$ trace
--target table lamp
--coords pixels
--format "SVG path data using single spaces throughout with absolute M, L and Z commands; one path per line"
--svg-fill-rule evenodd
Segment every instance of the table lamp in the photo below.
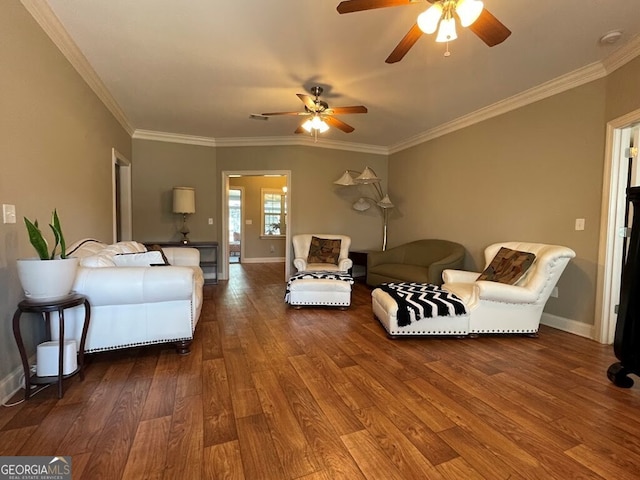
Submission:
M 173 213 L 182 214 L 183 218 L 182 227 L 179 231 L 183 236 L 181 243 L 185 244 L 189 244 L 188 233 L 190 232 L 187 225 L 187 215 L 195 213 L 195 189 L 191 187 L 173 187 Z

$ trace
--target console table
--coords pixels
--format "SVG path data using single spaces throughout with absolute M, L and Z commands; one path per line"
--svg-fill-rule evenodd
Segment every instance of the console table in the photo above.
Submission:
M 86 296 L 78 294 L 72 294 L 59 299 L 40 301 L 26 299 L 20 302 L 13 318 L 13 332 L 22 362 L 24 373 L 25 401 L 31 396 L 31 384 L 45 384 L 58 383 L 58 398 L 63 398 L 63 379 L 69 378 L 80 372 L 80 378 L 84 380 L 84 352 L 85 342 L 90 320 L 90 305 Z M 39 377 L 30 373 L 30 368 L 20 329 L 20 321 L 22 313 L 36 313 L 41 315 L 44 320 L 48 339 L 50 340 L 50 313 L 58 311 L 59 329 L 58 376 Z M 85 316 L 78 353 L 77 366 L 76 370 L 66 375 L 63 374 L 64 356 L 64 309 L 76 307 L 81 305 L 85 307 Z
M 200 267 L 203 272 L 205 284 L 218 284 L 218 269 L 217 265 L 218 251 L 218 242 L 214 241 L 191 241 L 187 243 L 177 242 L 145 242 L 145 246 L 158 245 L 161 247 L 189 247 L 198 249 L 200 253 Z

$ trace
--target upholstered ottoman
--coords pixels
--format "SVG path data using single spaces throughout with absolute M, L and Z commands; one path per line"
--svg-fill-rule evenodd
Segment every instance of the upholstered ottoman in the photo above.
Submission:
M 315 271 L 311 272 L 300 272 L 292 276 L 287 283 L 287 291 L 285 297 L 285 301 L 289 304 L 296 307 L 307 306 L 323 306 L 346 307 L 350 306 L 351 300 L 351 291 L 353 282 L 353 278 L 348 274 L 341 272 L 334 272 Z
M 432 335 L 436 336 L 445 335 L 463 336 L 469 334 L 469 315 L 466 311 L 466 307 L 457 307 L 465 313 L 455 313 L 452 307 L 440 306 L 440 311 L 449 307 L 450 313 L 445 315 L 439 314 L 427 317 L 417 317 L 412 311 L 408 319 L 401 314 L 398 303 L 391 294 L 381 288 L 377 288 L 372 291 L 372 307 L 374 315 L 380 322 L 390 336 L 415 335 Z

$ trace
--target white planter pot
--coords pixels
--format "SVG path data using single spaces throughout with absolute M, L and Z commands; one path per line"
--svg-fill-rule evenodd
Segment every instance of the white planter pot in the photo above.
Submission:
M 37 258 L 25 259 L 17 260 L 17 265 L 18 275 L 27 299 L 32 300 L 51 300 L 61 298 L 71 293 L 75 278 L 78 266 L 78 258 L 72 258 L 48 260 L 41 260 Z

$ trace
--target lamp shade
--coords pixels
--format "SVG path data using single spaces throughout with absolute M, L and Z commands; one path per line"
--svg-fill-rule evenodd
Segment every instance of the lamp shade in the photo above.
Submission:
M 175 213 L 190 214 L 195 213 L 195 189 L 191 187 L 173 187 L 173 212 Z
M 456 8 L 456 12 L 460 18 L 460 22 L 463 27 L 467 27 L 472 24 L 477 20 L 481 13 L 483 9 L 483 2 L 479 0 L 462 0 L 458 2 Z
M 371 206 L 371 204 L 366 200 L 363 198 L 361 198 L 353 204 L 353 208 L 358 211 L 364 211 L 368 210 Z
M 384 209 L 393 208 L 394 206 L 389 197 L 387 193 L 377 204 L 380 207 Z
M 451 16 L 450 18 L 442 19 L 438 30 L 438 34 L 436 38 L 436 42 L 442 43 L 452 41 L 457 39 L 455 24 L 455 19 Z
M 355 183 L 352 176 L 350 175 L 349 171 L 345 171 L 343 175 L 337 180 L 333 182 L 334 184 L 339 185 L 348 186 L 355 185 Z
M 380 182 L 380 178 L 376 174 L 371 168 L 367 166 L 364 170 L 355 180 L 356 183 L 367 184 Z
M 441 4 L 434 4 L 431 6 L 417 17 L 417 23 L 419 27 L 423 32 L 428 34 L 432 34 L 436 31 L 441 17 L 443 12 Z

